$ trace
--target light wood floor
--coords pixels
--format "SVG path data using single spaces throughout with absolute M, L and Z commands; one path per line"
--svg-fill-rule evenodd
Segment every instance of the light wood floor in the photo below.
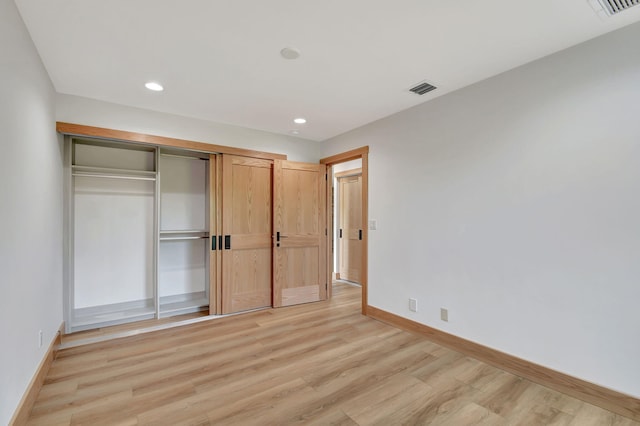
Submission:
M 633 421 L 532 383 L 437 345 L 421 337 L 359 315 L 360 288 L 339 283 L 331 301 L 229 317 L 112 341 L 61 350 L 53 364 L 33 409 L 29 424 L 50 426 L 68 424 L 103 425 L 180 425 L 278 425 L 294 423 L 356 425 L 436 424 L 441 425 L 639 425 Z

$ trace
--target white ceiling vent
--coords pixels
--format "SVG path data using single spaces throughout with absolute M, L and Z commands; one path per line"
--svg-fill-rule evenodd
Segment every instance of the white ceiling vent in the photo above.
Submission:
M 411 88 L 410 91 L 419 95 L 423 95 L 431 91 L 436 89 L 436 86 L 434 86 L 426 82 L 422 82 Z
M 640 4 L 640 0 L 598 0 L 602 7 L 606 12 L 610 16 L 617 14 L 636 5 Z

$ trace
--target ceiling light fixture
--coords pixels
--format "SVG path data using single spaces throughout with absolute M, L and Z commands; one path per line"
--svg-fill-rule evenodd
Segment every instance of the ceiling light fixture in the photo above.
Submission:
M 294 121 L 294 123 L 299 124 L 304 124 L 308 121 L 304 118 L 300 117 L 301 118 L 296 118 L 292 121 Z
M 300 52 L 298 49 L 289 47 L 284 47 L 280 52 L 281 56 L 286 59 L 290 60 L 294 60 L 300 57 Z
M 147 82 L 145 85 L 146 88 L 153 91 L 163 91 L 164 89 L 162 85 L 156 82 Z

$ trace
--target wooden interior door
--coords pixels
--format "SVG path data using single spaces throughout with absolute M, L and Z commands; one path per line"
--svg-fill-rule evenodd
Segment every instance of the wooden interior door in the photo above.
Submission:
M 222 313 L 230 313 L 271 306 L 272 302 L 271 280 L 272 246 L 272 161 L 223 154 L 222 205 Z
M 326 230 L 325 226 L 326 214 L 326 167 L 321 164 L 313 164 L 279 160 L 274 161 L 274 240 L 273 269 L 274 273 L 273 294 L 274 307 L 285 306 L 322 300 L 326 299 L 327 291 L 326 262 Z
M 339 241 L 339 267 L 340 279 L 360 283 L 361 279 L 362 245 L 362 175 L 348 176 L 338 178 L 339 188 L 339 233 L 338 237 Z

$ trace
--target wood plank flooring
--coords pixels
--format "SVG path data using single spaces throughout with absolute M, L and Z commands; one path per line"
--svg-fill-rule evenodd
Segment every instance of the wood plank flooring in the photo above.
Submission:
M 53 364 L 31 413 L 29 425 L 278 425 L 298 423 L 324 425 L 569 425 L 574 426 L 607 425 L 627 426 L 640 424 L 628 419 L 527 381 L 435 344 L 422 337 L 386 325 L 360 315 L 360 288 L 338 283 L 331 301 L 250 313 L 99 343 L 61 350 Z

